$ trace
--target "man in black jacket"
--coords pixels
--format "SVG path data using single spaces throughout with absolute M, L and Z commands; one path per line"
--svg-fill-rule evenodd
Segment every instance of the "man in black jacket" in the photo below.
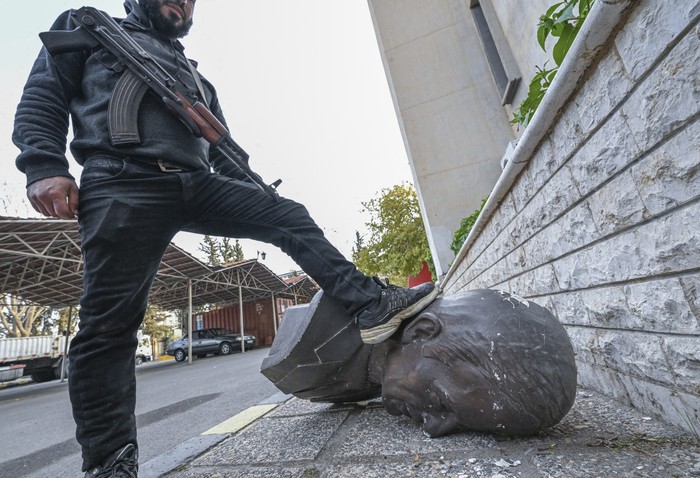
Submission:
M 134 353 L 137 343 L 136 333 L 142 321 L 150 288 L 165 249 L 179 230 L 219 236 L 250 238 L 274 244 L 291 256 L 328 294 L 342 304 L 359 323 L 363 341 L 376 344 L 394 333 L 402 320 L 419 312 L 438 295 L 432 283 L 404 290 L 363 275 L 330 244 L 303 206 L 285 198 L 274 199 L 253 184 L 242 180 L 227 158 L 201 138 L 197 138 L 153 95 L 145 95 L 138 116 L 140 143 L 116 146 L 109 141 L 108 104 L 123 68 L 110 53 L 102 49 L 58 54 L 52 57 L 43 49 L 33 67 L 16 114 L 13 140 L 21 151 L 15 163 L 27 176 L 27 194 L 34 208 L 44 215 L 66 219 L 79 218 L 84 264 L 84 290 L 81 301 L 79 330 L 70 348 L 71 379 L 69 389 L 86 476 L 135 476 L 137 471 Z M 127 17 L 120 23 L 138 43 L 224 123 L 215 88 L 193 69 L 178 39 L 189 33 L 196 0 L 125 0 Z M 69 118 L 73 121 L 72 155 L 83 168 L 79 188 L 69 173 L 65 152 Z M 71 12 L 65 12 L 55 22 L 51 30 L 73 30 Z

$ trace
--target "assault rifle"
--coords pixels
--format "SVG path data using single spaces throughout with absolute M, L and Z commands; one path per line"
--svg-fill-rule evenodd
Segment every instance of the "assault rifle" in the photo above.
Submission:
M 72 13 L 73 19 L 79 27 L 71 31 L 49 31 L 38 34 L 48 52 L 52 55 L 81 50 L 91 50 L 101 46 L 113 54 L 125 69 L 116 86 L 109 103 L 109 126 L 111 143 L 116 146 L 139 143 L 138 122 L 138 109 L 145 93 L 149 90 L 159 97 L 171 112 L 175 114 L 196 137 L 202 137 L 215 147 L 227 158 L 251 181 L 274 198 L 278 199 L 276 189 L 281 179 L 269 185 L 248 166 L 248 155 L 232 138 L 228 130 L 198 98 L 154 60 L 110 15 L 91 7 L 82 7 Z

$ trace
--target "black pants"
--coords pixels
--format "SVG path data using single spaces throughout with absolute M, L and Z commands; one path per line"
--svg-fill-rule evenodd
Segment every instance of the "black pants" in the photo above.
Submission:
M 99 464 L 110 454 L 127 443 L 136 443 L 135 408 L 135 365 L 136 333 L 143 320 L 150 288 L 165 250 L 176 233 L 182 230 L 218 236 L 253 239 L 273 244 L 289 255 L 328 294 L 339 300 L 353 314 L 371 303 L 378 295 L 378 289 L 371 279 L 362 274 L 328 241 L 302 205 L 284 198 L 277 202 L 254 185 L 204 171 L 164 173 L 157 166 L 104 157 L 92 157 L 85 163 L 81 180 L 79 218 L 84 264 L 84 291 L 81 301 L 79 330 L 70 347 L 70 396 L 77 428 L 76 436 L 83 449 L 83 471 Z

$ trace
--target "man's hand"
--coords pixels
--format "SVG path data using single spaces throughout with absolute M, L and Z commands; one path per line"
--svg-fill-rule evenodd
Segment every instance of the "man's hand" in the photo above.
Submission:
M 77 217 L 78 211 L 78 187 L 74 180 L 67 177 L 57 176 L 42 179 L 29 185 L 27 189 L 27 195 L 30 202 L 36 211 L 46 216 L 55 217 L 63 219 L 73 219 Z

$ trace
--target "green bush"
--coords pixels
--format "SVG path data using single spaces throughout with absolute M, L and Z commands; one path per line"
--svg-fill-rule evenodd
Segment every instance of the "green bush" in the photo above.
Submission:
M 451 249 L 455 255 L 458 253 L 465 241 L 474 225 L 484 206 L 489 196 L 483 199 L 479 209 L 474 211 L 471 215 L 461 220 L 460 226 L 454 233 L 452 242 L 450 246 Z

